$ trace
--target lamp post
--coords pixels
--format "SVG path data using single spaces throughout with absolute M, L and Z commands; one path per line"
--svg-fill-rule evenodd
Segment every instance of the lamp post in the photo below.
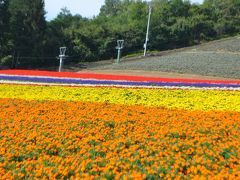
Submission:
M 124 40 L 117 40 L 117 45 L 116 49 L 118 50 L 117 61 L 118 64 L 120 61 L 121 50 L 123 49 L 124 45 Z
M 149 10 L 148 21 L 147 28 L 146 37 L 144 45 L 144 56 L 146 56 L 147 51 L 147 47 L 149 39 L 149 34 L 150 24 L 151 18 L 152 8 L 150 4 L 149 6 Z
M 62 72 L 63 65 L 65 57 L 66 47 L 60 47 L 60 52 L 59 57 L 60 61 L 59 66 L 59 72 Z

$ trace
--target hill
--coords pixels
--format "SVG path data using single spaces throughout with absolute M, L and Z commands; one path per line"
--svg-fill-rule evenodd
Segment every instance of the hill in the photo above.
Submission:
M 84 70 L 99 72 L 104 71 L 108 71 L 120 73 L 129 72 L 139 72 L 143 75 L 147 75 L 150 73 L 154 74 L 155 73 L 161 75 L 162 72 L 169 73 L 174 73 L 174 76 L 193 76 L 195 75 L 221 78 L 240 79 L 240 36 L 214 41 L 196 46 L 184 48 L 152 54 L 147 57 L 137 57 L 128 59 L 124 59 L 118 64 L 113 63 L 113 60 L 109 61 L 105 61 L 93 63 L 88 63 L 82 64 L 86 69 Z

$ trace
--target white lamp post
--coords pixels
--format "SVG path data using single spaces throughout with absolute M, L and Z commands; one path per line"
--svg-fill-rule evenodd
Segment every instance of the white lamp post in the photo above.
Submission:
M 147 47 L 149 39 L 149 34 L 150 24 L 151 18 L 152 8 L 150 4 L 149 9 L 148 21 L 147 28 L 146 37 L 144 45 L 144 56 L 146 56 L 147 51 Z
M 124 46 L 124 40 L 117 40 L 117 45 L 116 49 L 118 50 L 117 63 L 121 62 L 120 61 L 121 48 L 122 50 Z
M 60 52 L 59 57 L 60 61 L 59 68 L 59 72 L 63 71 L 62 70 L 65 57 L 66 47 L 60 47 Z

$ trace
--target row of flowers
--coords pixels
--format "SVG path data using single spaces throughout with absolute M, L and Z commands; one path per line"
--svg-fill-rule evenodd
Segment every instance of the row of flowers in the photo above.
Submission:
M 79 178 L 88 179 L 162 179 L 239 179 L 240 169 L 239 161 L 240 157 L 240 130 L 240 112 L 200 111 L 174 110 L 158 107 L 116 105 L 107 103 L 56 101 L 46 101 L 11 99 L 0 99 L 0 179 L 32 179 L 36 178 L 55 179 L 75 179 Z
M 172 89 L 173 90 L 165 89 L 135 89 L 131 88 L 89 87 L 74 87 L 42 86 L 20 85 L 12 85 L 2 84 L 0 87 L 0 98 L 12 98 L 34 100 L 63 100 L 70 101 L 93 102 L 107 102 L 115 104 L 132 105 L 142 105 L 151 107 L 153 106 L 170 108 L 172 109 L 176 108 L 180 109 L 197 110 L 217 110 L 240 111 L 240 91 L 233 91 L 211 90 L 194 90 Z
M 95 86 L 102 85 L 109 85 L 126 86 L 147 87 L 145 86 L 154 87 L 196 87 L 200 88 L 204 87 L 211 88 L 231 88 L 240 89 L 240 81 L 234 80 L 236 81 L 202 80 L 176 79 L 158 78 L 137 77 L 123 76 L 110 75 L 98 74 L 89 74 L 67 73 L 61 73 L 34 71 L 22 71 L 16 70 L 14 71 L 0 71 L 0 80 L 17 81 L 35 82 L 44 83 L 59 83 L 68 84 L 97 85 Z
M 56 83 L 75 84 L 98 85 L 113 85 L 132 86 L 158 86 L 162 87 L 166 86 L 170 87 L 174 86 L 175 87 L 183 87 L 187 86 L 188 87 L 198 87 L 217 88 L 239 88 L 240 90 L 240 84 L 218 84 L 200 83 L 196 83 L 168 82 L 144 82 L 124 81 L 102 80 L 93 80 L 79 79 L 75 79 L 67 78 L 69 79 L 63 78 L 50 78 L 52 77 L 47 78 L 39 77 L 19 76 L 4 76 L 3 74 L 0 78 L 1 80 L 20 81 L 34 82 L 47 83 Z
M 0 71 L 0 101 L 0 179 L 99 179 L 234 179 L 239 179 L 240 169 L 240 140 L 240 120 L 240 100 L 239 81 L 222 81 L 169 79 L 87 74 L 10 70 L 12 71 Z M 163 89 L 167 87 L 207 87 L 222 88 L 226 90 L 182 89 Z M 80 87 L 49 86 L 50 84 L 81 85 Z M 45 85 L 18 85 L 22 83 L 43 84 Z M 128 87 L 132 88 L 117 88 L 111 86 Z M 82 85 L 90 85 L 95 87 L 82 87 Z M 5 83 L 20 83 L 15 85 Z M 103 85 L 108 87 L 98 87 Z

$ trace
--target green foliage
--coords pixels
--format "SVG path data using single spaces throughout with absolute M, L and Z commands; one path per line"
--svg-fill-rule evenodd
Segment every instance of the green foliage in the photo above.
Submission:
M 122 4 L 120 0 L 105 0 L 105 4 L 102 6 L 100 12 L 101 10 L 100 14 L 104 16 L 114 16 L 118 15 L 121 11 L 121 4 Z
M 0 65 L 10 67 L 12 63 L 13 59 L 14 58 L 10 55 L 6 56 L 2 58 L 0 58 Z
M 44 6 L 44 0 L 27 1 L 29 0 L 10 0 L 9 2 L 10 21 L 9 21 L 12 43 L 13 41 L 12 52 L 15 62 L 19 57 L 30 56 L 34 56 L 38 57 L 43 55 L 42 47 L 44 46 L 44 37 L 46 26 Z M 24 65 L 31 64 L 35 64 L 37 59 L 30 61 L 24 59 L 23 57 L 19 63 Z
M 8 10 L 9 2 L 8 0 L 0 0 L 0 58 L 6 54 L 7 54 L 8 46 L 8 40 L 7 40 L 9 35 L 8 30 L 9 32 L 9 14 Z

